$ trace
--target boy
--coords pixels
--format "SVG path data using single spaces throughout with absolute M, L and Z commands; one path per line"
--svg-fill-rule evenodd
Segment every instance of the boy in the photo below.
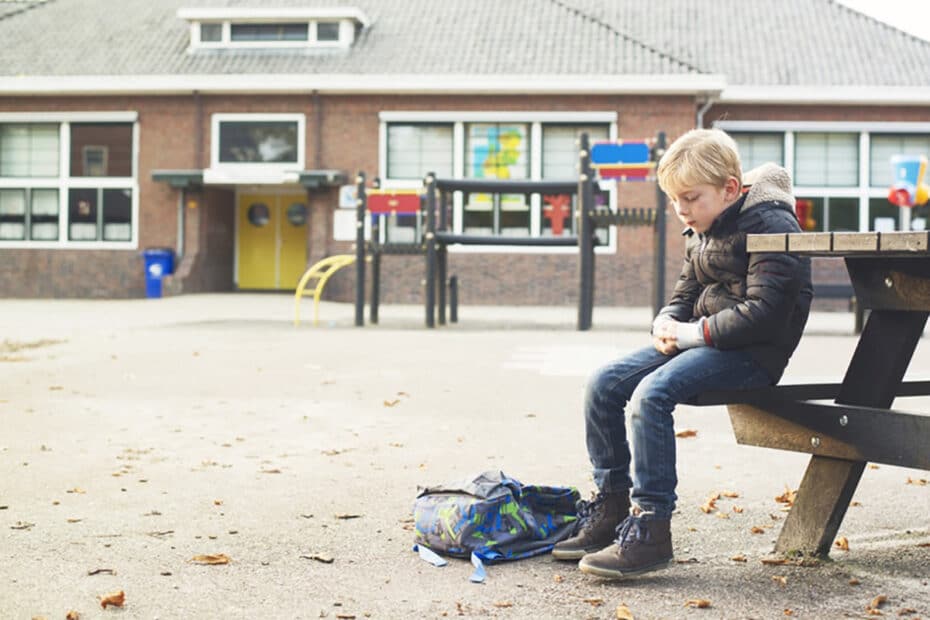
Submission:
M 653 346 L 633 353 L 596 371 L 587 388 L 585 403 L 586 443 L 599 493 L 592 502 L 580 505 L 581 518 L 575 535 L 553 547 L 554 558 L 579 561 L 581 571 L 606 578 L 620 579 L 662 568 L 672 559 L 670 520 L 676 501 L 675 439 L 672 414 L 675 406 L 707 390 L 756 388 L 777 383 L 804 330 L 812 297 L 809 259 L 782 253 L 746 254 L 746 234 L 799 232 L 789 174 L 772 163 L 747 173 L 748 193 L 744 193 L 737 144 L 721 130 L 692 129 L 673 143 L 659 162 L 657 173 L 660 188 L 667 193 L 688 237 L 683 269 L 669 304 L 660 311 L 652 326 Z M 632 436 L 628 442 L 624 417 L 628 418 Z M 631 445 L 634 474 L 630 477 Z

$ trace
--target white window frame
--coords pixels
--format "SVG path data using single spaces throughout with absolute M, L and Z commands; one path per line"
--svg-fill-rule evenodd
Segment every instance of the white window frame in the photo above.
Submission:
M 190 52 L 200 49 L 230 49 L 317 48 L 345 48 L 353 45 L 357 26 L 365 27 L 371 22 L 361 10 L 351 7 L 279 8 L 249 8 L 220 7 L 210 8 L 179 9 L 176 16 L 189 22 L 190 32 Z M 269 23 L 306 24 L 308 29 L 308 39 L 297 41 L 231 41 L 231 28 L 232 24 L 265 24 Z M 339 34 L 337 41 L 318 41 L 317 36 L 317 22 L 338 22 Z M 221 41 L 201 41 L 200 26 L 205 23 L 221 24 Z
M 302 171 L 305 165 L 306 137 L 306 115 L 297 113 L 264 114 L 260 113 L 216 113 L 211 116 L 211 172 L 216 172 L 222 175 L 264 176 L 272 177 L 289 173 Z M 223 163 L 219 161 L 219 130 L 221 122 L 297 122 L 297 162 L 243 163 Z
M 422 181 L 387 179 L 387 125 L 393 123 L 451 123 L 453 127 L 453 179 L 465 179 L 465 125 L 469 123 L 523 123 L 530 124 L 530 181 L 542 181 L 542 125 L 549 123 L 572 124 L 608 124 L 610 140 L 617 140 L 617 113 L 612 111 L 547 112 L 529 111 L 483 112 L 467 111 L 382 111 L 379 115 L 379 177 L 383 189 L 418 189 L 422 187 Z M 448 248 L 451 253 L 550 254 L 577 254 L 578 249 L 574 247 L 542 246 L 453 245 Z M 531 195 L 531 227 L 530 238 L 542 238 L 541 196 Z M 462 226 L 464 205 L 462 192 L 453 192 L 453 233 L 462 234 Z M 617 250 L 616 226 L 609 226 L 609 243 L 605 246 L 597 246 L 594 251 L 599 254 L 615 254 Z M 611 209 L 616 210 L 618 196 L 616 183 L 611 182 L 606 184 L 610 193 L 609 204 Z M 381 226 L 383 239 L 385 226 Z
M 18 112 L 0 113 L 0 124 L 13 123 L 59 123 L 59 173 L 57 177 L 13 178 L 0 178 L 0 188 L 8 189 L 30 188 L 34 189 L 47 188 L 57 189 L 59 198 L 58 229 L 59 236 L 57 241 L 12 240 L 0 240 L 0 248 L 112 250 L 137 250 L 139 241 L 139 132 L 138 113 L 134 111 L 120 112 Z M 72 123 L 132 123 L 132 177 L 70 177 L 70 127 Z M 72 241 L 68 239 L 68 200 L 69 190 L 78 188 L 131 189 L 132 233 L 131 241 Z
M 783 133 L 785 141 L 784 147 L 785 167 L 794 179 L 795 136 L 799 133 L 811 132 L 822 133 L 856 133 L 859 137 L 859 173 L 857 185 L 846 187 L 808 187 L 794 188 L 797 196 L 816 198 L 854 197 L 859 199 L 859 228 L 862 233 L 870 230 L 869 200 L 877 198 L 886 198 L 888 188 L 870 187 L 870 139 L 872 134 L 922 134 L 930 136 L 930 123 L 915 122 L 795 121 L 723 121 L 715 122 L 714 127 L 727 131 L 743 133 Z M 898 223 L 902 231 L 910 230 L 912 209 L 901 207 Z

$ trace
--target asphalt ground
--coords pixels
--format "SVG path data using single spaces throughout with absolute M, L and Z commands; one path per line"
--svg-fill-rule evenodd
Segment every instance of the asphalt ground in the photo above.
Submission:
M 736 445 L 724 407 L 678 408 L 675 428 L 698 433 L 678 441 L 679 502 L 673 525 L 676 562 L 667 570 L 618 584 L 592 578 L 548 556 L 489 566 L 485 584 L 470 584 L 471 564 L 457 559 L 440 569 L 421 561 L 412 550 L 411 509 L 418 488 L 497 468 L 527 483 L 577 486 L 586 495 L 593 490 L 583 439 L 581 398 L 586 378 L 597 365 L 648 343 L 648 309 L 595 309 L 593 331 L 576 332 L 574 308 L 460 308 L 460 323 L 426 331 L 421 307 L 381 306 L 381 325 L 355 328 L 350 305 L 323 303 L 317 328 L 307 301 L 301 326 L 292 325 L 293 299 L 284 295 L 229 294 L 126 301 L 1 300 L 0 312 L 0 619 L 62 618 L 72 609 L 83 618 L 616 618 L 619 605 L 627 606 L 635 618 L 870 618 L 867 608 L 878 595 L 887 598 L 878 611 L 889 617 L 930 618 L 930 484 L 930 472 L 884 466 L 867 469 L 840 531 L 850 548 L 814 566 L 765 564 L 786 513 L 775 497 L 798 486 L 807 460 L 803 455 Z M 784 381 L 839 381 L 855 345 L 850 314 L 814 314 Z M 926 379 L 930 366 L 927 338 L 919 346 L 908 377 Z M 721 516 L 699 510 L 709 495 L 722 490 L 739 494 L 716 502 Z M 898 408 L 928 412 L 930 398 L 899 399 Z M 125 606 L 101 608 L 99 596 L 123 590 Z M 228 556 L 228 564 L 201 565 L 191 559 L 204 554 Z M 699 598 L 710 602 L 705 609 L 686 606 Z

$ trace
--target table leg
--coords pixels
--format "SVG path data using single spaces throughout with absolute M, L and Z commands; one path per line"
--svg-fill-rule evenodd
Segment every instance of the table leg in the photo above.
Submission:
M 928 312 L 874 310 L 870 315 L 849 366 L 836 402 L 843 404 L 890 408 L 927 321 Z M 796 502 L 788 516 L 776 545 L 776 552 L 800 552 L 811 555 L 827 555 L 865 467 L 864 462 L 813 456 L 798 491 Z

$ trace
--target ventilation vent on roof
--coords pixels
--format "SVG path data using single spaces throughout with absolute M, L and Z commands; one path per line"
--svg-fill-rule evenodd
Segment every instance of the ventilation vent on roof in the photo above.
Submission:
M 346 48 L 352 45 L 358 29 L 365 27 L 369 23 L 367 17 L 358 9 L 350 7 L 308 8 L 303 9 L 271 8 L 250 8 L 196 8 L 180 9 L 176 15 L 190 23 L 192 49 L 239 48 Z

